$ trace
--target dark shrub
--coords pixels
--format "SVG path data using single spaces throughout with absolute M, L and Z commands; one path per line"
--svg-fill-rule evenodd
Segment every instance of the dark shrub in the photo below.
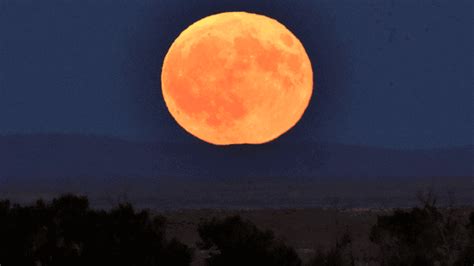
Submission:
M 276 239 L 271 231 L 262 231 L 249 221 L 243 221 L 240 217 L 236 216 L 221 220 L 213 219 L 199 225 L 198 231 L 202 241 L 199 245 L 202 249 L 210 250 L 210 256 L 207 260 L 207 265 L 212 266 L 240 266 L 244 265 L 249 266 L 301 266 L 301 261 L 293 248 L 287 246 L 280 241 Z
M 395 210 L 393 214 L 389 215 L 378 216 L 377 224 L 372 227 L 370 238 L 372 242 L 376 243 L 380 249 L 380 261 L 382 265 L 397 266 L 401 265 L 412 266 L 452 265 L 458 257 L 466 243 L 465 228 L 462 226 L 461 219 L 456 215 L 454 210 L 444 210 L 443 212 L 435 206 L 436 201 L 430 195 L 427 200 L 423 200 L 423 207 L 409 210 Z
M 466 266 L 464 265 L 470 266 L 474 265 L 474 212 L 471 212 L 469 219 L 469 222 L 466 227 L 467 227 L 469 238 L 468 243 L 456 262 L 455 266 Z
M 52 201 L 49 205 L 40 200 L 33 206 L 24 207 L 17 205 L 11 206 L 9 202 L 0 202 L 0 262 L 4 265 L 40 265 L 44 266 L 67 265 L 127 265 L 147 266 L 158 265 L 183 266 L 191 264 L 192 254 L 189 248 L 175 240 L 168 241 L 165 237 L 165 218 L 158 216 L 152 216 L 146 211 L 137 212 L 128 204 L 120 205 L 116 208 L 109 211 L 98 211 L 90 209 L 87 198 L 67 195 Z
M 346 231 L 342 237 L 342 238 L 337 240 L 335 247 L 332 248 L 326 252 L 324 252 L 321 250 L 317 250 L 316 254 L 311 260 L 308 264 L 308 266 L 347 266 L 354 265 L 354 259 L 351 248 L 352 238 L 350 234 Z

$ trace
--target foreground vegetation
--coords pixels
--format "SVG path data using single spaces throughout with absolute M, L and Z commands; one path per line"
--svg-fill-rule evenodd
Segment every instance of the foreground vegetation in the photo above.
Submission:
M 40 265 L 44 266 L 63 265 L 158 265 L 183 266 L 191 264 L 192 252 L 188 247 L 175 240 L 165 240 L 165 219 L 160 216 L 152 216 L 146 211 L 136 212 L 129 203 L 121 205 L 109 211 L 99 211 L 90 209 L 87 198 L 68 195 L 54 200 L 50 203 L 39 201 L 34 205 L 25 207 L 13 205 L 6 201 L 0 203 L 0 265 Z
M 167 221 L 163 216 L 150 214 L 147 210 L 136 210 L 129 204 L 120 204 L 109 211 L 91 209 L 87 198 L 70 195 L 65 195 L 50 202 L 38 201 L 29 207 L 12 204 L 8 201 L 0 201 L 0 262 L 1 266 L 16 265 L 39 265 L 43 266 L 66 265 L 124 265 L 150 266 L 154 265 L 171 266 L 191 265 L 193 257 L 198 250 L 207 254 L 205 264 L 211 266 L 263 265 L 274 266 L 304 266 L 295 249 L 276 237 L 272 231 L 259 228 L 251 222 L 236 216 L 219 219 L 213 218 L 202 221 L 197 229 L 200 239 L 196 245 L 197 251 L 175 239 L 168 239 L 166 232 Z M 452 209 L 440 209 L 436 207 L 436 200 L 431 194 L 420 197 L 421 206 L 407 210 L 397 210 L 387 215 L 379 215 L 370 233 L 370 239 L 378 248 L 377 265 L 397 266 L 406 265 L 440 265 L 471 266 L 474 262 L 474 213 L 471 213 L 468 220 L 460 216 Z M 325 250 L 318 250 L 306 266 L 324 266 L 367 265 L 362 261 L 354 259 L 351 232 L 344 233 L 332 248 Z

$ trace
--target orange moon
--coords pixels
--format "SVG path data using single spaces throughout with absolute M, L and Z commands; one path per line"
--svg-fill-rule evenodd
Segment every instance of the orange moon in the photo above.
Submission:
M 196 22 L 183 31 L 172 44 L 164 60 L 161 76 L 162 93 L 168 110 L 180 126 L 196 137 L 209 143 L 220 145 L 243 144 L 261 144 L 275 139 L 290 129 L 299 121 L 308 105 L 312 94 L 313 86 L 313 74 L 310 60 L 303 46 L 296 36 L 279 22 L 266 16 L 243 12 L 227 12 L 206 17 Z

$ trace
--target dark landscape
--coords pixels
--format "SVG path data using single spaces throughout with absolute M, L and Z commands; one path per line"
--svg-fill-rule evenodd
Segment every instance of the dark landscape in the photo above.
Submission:
M 30 202 L 41 196 L 47 199 L 66 191 L 90 196 L 92 206 L 107 207 L 125 199 L 140 207 L 166 210 L 173 209 L 206 208 L 298 208 L 330 207 L 336 203 L 347 208 L 375 208 L 412 207 L 416 202 L 415 192 L 428 188 L 437 192 L 440 205 L 446 205 L 453 196 L 459 205 L 473 206 L 474 184 L 472 162 L 473 146 L 444 149 L 411 150 L 399 150 L 335 144 L 292 144 L 278 143 L 272 146 L 254 147 L 218 147 L 176 143 L 170 144 L 136 142 L 104 137 L 71 135 L 20 135 L 0 137 L 0 197 L 9 198 L 18 202 Z M 191 148 L 196 151 L 191 155 L 186 151 Z
M 87 196 L 87 206 L 78 198 L 64 198 L 53 201 L 51 208 L 55 209 L 54 204 L 65 204 L 66 214 L 59 212 L 55 215 L 80 215 L 73 211 L 90 205 L 90 211 L 103 209 L 111 211 L 110 215 L 132 215 L 136 208 L 136 217 L 123 218 L 125 228 L 110 233 L 116 238 L 126 237 L 115 244 L 117 249 L 146 244 L 145 240 L 135 243 L 122 232 L 137 234 L 143 229 L 125 229 L 133 219 L 143 219 L 143 209 L 151 217 L 161 217 L 169 247 L 163 245 L 164 251 L 150 251 L 153 256 L 166 265 L 235 265 L 227 261 L 213 263 L 207 260 L 213 257 L 213 249 L 203 248 L 200 232 L 203 223 L 210 222 L 212 218 L 231 227 L 224 230 L 249 230 L 255 234 L 251 239 L 240 239 L 248 233 L 239 233 L 231 243 L 235 246 L 223 254 L 232 254 L 234 248 L 246 265 L 306 265 L 314 266 L 373 265 L 426 265 L 447 259 L 435 252 L 420 259 L 416 252 L 427 253 L 423 250 L 412 251 L 414 255 L 397 257 L 385 262 L 381 260 L 385 243 L 372 238 L 380 217 L 395 215 L 397 211 L 412 214 L 412 220 L 393 218 L 393 222 L 414 236 L 417 241 L 432 241 L 423 238 L 437 237 L 416 228 L 418 222 L 427 226 L 443 226 L 455 238 L 452 243 L 441 242 L 435 245 L 451 245 L 457 249 L 448 265 L 464 265 L 460 260 L 471 261 L 472 252 L 463 250 L 468 240 L 454 234 L 469 236 L 462 231 L 474 206 L 474 180 L 472 176 L 472 146 L 446 149 L 401 150 L 334 144 L 299 145 L 280 143 L 271 147 L 247 147 L 248 157 L 242 160 L 242 149 L 238 147 L 219 148 L 194 144 L 172 144 L 136 142 L 107 137 L 53 134 L 49 135 L 20 135 L 0 137 L 0 198 L 9 199 L 12 203 L 31 204 L 41 213 L 44 203 L 35 203 L 40 198 L 47 201 L 61 196 L 65 192 Z M 238 242 L 245 246 L 251 241 L 265 241 L 257 245 L 273 245 L 265 235 L 266 230 L 271 230 L 274 240 L 288 248 L 290 261 L 279 257 L 274 264 L 268 261 L 279 252 L 270 250 L 262 259 L 264 264 L 258 264 L 260 256 L 253 253 L 257 248 L 240 250 Z M 84 263 L 99 250 L 73 249 L 74 256 L 63 250 L 66 246 L 46 249 L 45 254 L 63 254 L 54 258 L 60 262 L 44 262 L 40 265 L 58 265 L 56 263 Z M 123 252 L 117 259 L 116 265 L 128 265 L 128 261 L 147 249 Z M 86 246 L 99 241 L 84 239 L 73 245 Z M 187 154 L 186 149 L 194 145 L 199 152 L 194 155 Z M 95 226 L 112 220 L 95 221 L 88 217 Z M 13 209 L 3 214 L 18 215 L 22 214 Z M 240 156 L 239 167 L 233 160 L 233 156 Z M 110 257 L 105 249 L 100 249 L 103 256 Z M 0 254 L 6 262 L 13 257 Z M 178 254 L 168 254 L 170 247 Z M 261 158 L 255 162 L 256 150 Z M 78 224 L 67 230 L 78 230 Z M 52 238 L 42 244 L 51 245 Z M 144 260 L 137 265 L 149 265 Z M 235 261 L 232 255 L 227 260 Z M 293 176 L 289 173 L 303 173 Z
M 437 207 L 437 197 L 431 190 L 418 192 L 418 206 L 404 209 L 346 209 L 342 207 L 297 209 L 223 210 L 214 209 L 188 210 L 160 212 L 136 209 L 130 203 L 122 202 L 108 210 L 91 209 L 87 197 L 65 195 L 46 202 L 41 199 L 32 204 L 25 206 L 14 204 L 7 200 L 0 201 L 0 260 L 4 265 L 100 265 L 112 263 L 116 265 L 219 266 L 257 265 L 278 266 L 412 265 L 471 265 L 474 260 L 474 209 L 452 205 L 443 208 Z

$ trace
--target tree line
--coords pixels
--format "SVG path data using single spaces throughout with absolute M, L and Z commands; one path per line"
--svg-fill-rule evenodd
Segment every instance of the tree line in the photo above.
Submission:
M 66 265 L 163 266 L 188 266 L 192 263 L 196 250 L 175 239 L 169 239 L 166 235 L 166 219 L 160 215 L 154 215 L 146 210 L 135 210 L 131 204 L 121 204 L 109 210 L 98 210 L 91 208 L 86 197 L 70 195 L 65 195 L 48 202 L 40 200 L 31 205 L 24 206 L 13 204 L 7 200 L 0 201 L 0 265 L 5 266 L 15 265 L 54 266 Z M 369 238 L 378 248 L 378 256 L 377 265 L 398 266 L 428 266 L 437 265 L 472 266 L 474 262 L 474 211 L 467 221 L 459 218 L 453 210 L 437 208 L 433 197 L 424 197 L 420 207 L 404 210 L 396 210 L 387 215 L 379 215 L 371 230 Z M 232 216 L 223 219 L 211 218 L 200 223 L 197 229 L 201 240 L 195 246 L 200 250 L 204 250 L 208 255 L 205 262 L 208 266 L 343 266 L 360 265 L 360 261 L 355 260 L 352 250 L 352 238 L 350 232 L 346 232 L 330 250 L 318 250 L 308 263 L 303 264 L 295 249 L 276 237 L 272 231 L 260 229 L 253 223 L 238 216 Z

